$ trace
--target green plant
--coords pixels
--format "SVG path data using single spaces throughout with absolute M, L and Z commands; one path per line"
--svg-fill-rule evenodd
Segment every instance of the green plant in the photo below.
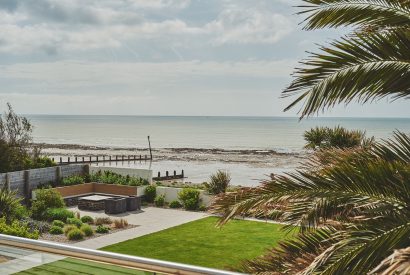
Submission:
M 70 224 L 71 225 L 65 225 L 63 229 L 64 234 L 67 235 L 71 230 L 78 229 L 78 227 L 74 225 Z
M 80 229 L 76 228 L 71 230 L 67 233 L 67 236 L 68 240 L 82 240 L 84 238 L 84 234 Z
M 86 216 L 88 215 L 81 217 L 81 221 L 84 223 L 92 224 L 94 223 L 94 219 L 90 216 Z
M 75 175 L 73 176 L 67 177 L 62 180 L 62 185 L 65 186 L 69 186 L 73 185 L 84 184 L 85 182 L 85 180 L 83 176 L 79 175 Z
M 55 220 L 52 222 L 52 226 L 59 227 L 63 228 L 65 224 L 60 220 Z
M 83 223 L 80 219 L 74 218 L 67 218 L 66 223 L 66 224 L 70 224 L 75 225 L 79 228 L 80 227 L 84 224 Z
M 65 208 L 49 208 L 51 209 L 47 209 L 43 215 L 44 219 L 49 220 L 47 221 L 59 220 L 64 222 L 69 218 L 73 218 L 75 213 Z
M 348 130 L 342 127 L 338 126 L 334 128 L 324 127 L 316 127 L 304 132 L 304 138 L 306 142 L 305 148 L 310 149 L 316 149 L 331 148 L 333 147 L 342 149 L 351 148 L 362 146 L 368 147 L 374 140 L 373 138 L 367 139 L 364 131 L 354 130 Z
M 302 169 L 284 176 L 276 176 L 259 187 L 247 189 L 225 194 L 217 198 L 212 206 L 213 212 L 222 215 L 221 224 L 238 215 L 256 215 L 260 213 L 270 214 L 278 210 L 284 211 L 277 219 L 289 225 L 297 225 L 298 231 L 293 240 L 288 242 L 282 242 L 278 248 L 273 248 L 265 255 L 252 261 L 247 261 L 245 271 L 250 273 L 263 270 L 294 274 L 302 271 L 306 274 L 367 274 L 395 251 L 409 245 L 410 224 L 408 218 L 410 211 L 410 136 L 397 132 L 394 139 L 382 142 L 375 142 L 371 148 L 346 150 L 334 149 L 327 151 L 328 157 L 325 162 L 313 154 Z M 308 260 L 305 264 L 301 264 L 300 259 Z
M 182 206 L 182 204 L 177 200 L 173 200 L 175 201 L 171 201 L 169 205 L 170 208 L 181 208 Z
M 195 210 L 199 207 L 200 197 L 200 193 L 198 190 L 190 188 L 184 188 L 178 193 L 178 197 L 185 209 L 190 210 Z
M 200 211 L 205 211 L 203 212 L 207 211 L 207 207 L 204 205 L 200 205 L 198 209 Z
M 102 225 L 99 225 L 96 230 L 96 232 L 101 234 L 105 234 L 109 232 L 110 228 Z
M 49 231 L 49 233 L 55 235 L 59 235 L 64 233 L 63 228 L 59 226 L 52 226 Z
M 38 229 L 33 231 L 27 226 L 27 224 L 15 220 L 10 223 L 7 223 L 5 217 L 1 218 L 0 219 L 0 234 L 10 235 L 14 236 L 27 238 L 34 239 L 38 239 L 39 235 Z
M 0 191 L 0 218 L 4 217 L 8 222 L 9 222 L 15 219 L 20 219 L 26 216 L 27 216 L 27 212 L 25 208 L 21 204 L 21 199 L 17 197 L 16 196 L 16 192 L 12 191 L 10 191 L 6 188 L 2 188 Z
M 64 201 L 60 193 L 57 191 L 53 189 L 40 189 L 36 190 L 36 200 L 33 200 L 32 203 L 31 210 L 33 218 L 41 220 L 45 219 L 45 213 L 47 209 L 54 208 L 64 208 L 65 206 Z
M 17 115 L 13 110 L 10 104 L 6 104 L 8 109 L 3 115 L 0 115 L 0 173 L 29 169 L 32 165 L 34 159 L 38 157 L 39 150 L 32 144 L 32 133 L 33 127 L 28 119 Z
M 111 224 L 112 224 L 112 220 L 108 217 L 96 217 L 94 221 L 95 225 Z
M 33 164 L 30 168 L 43 168 L 55 166 L 57 165 L 50 157 L 46 156 L 40 156 L 42 157 L 35 158 Z
M 91 236 L 95 233 L 94 232 L 90 225 L 86 224 L 83 224 L 80 228 L 80 229 L 85 235 L 86 236 Z
M 138 186 L 147 185 L 149 184 L 148 180 L 138 177 L 128 176 L 130 175 L 124 176 L 114 172 L 108 171 L 98 171 L 90 176 L 90 181 L 95 182 L 97 182 L 109 184 L 117 184 L 121 185 Z
M 160 196 L 156 196 L 155 201 L 154 199 L 155 206 L 159 207 L 163 207 L 165 204 L 165 195 L 158 195 Z
M 152 203 L 153 203 L 156 196 L 156 185 L 150 185 L 145 188 L 145 192 L 144 197 L 147 202 Z
M 205 186 L 209 194 L 216 195 L 221 193 L 225 193 L 230 183 L 231 179 L 229 172 L 218 170 L 216 173 L 211 175 L 210 177 L 210 181 L 208 184 L 207 182 L 203 183 Z

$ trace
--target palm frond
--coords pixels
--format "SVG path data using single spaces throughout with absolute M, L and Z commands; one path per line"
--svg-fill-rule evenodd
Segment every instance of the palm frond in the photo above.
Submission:
M 382 143 L 376 143 L 373 148 L 373 153 L 378 157 L 391 161 L 401 161 L 405 163 L 410 163 L 410 136 L 407 135 L 401 132 L 397 131 L 398 132 L 394 132 L 393 139 L 384 140 Z
M 303 0 L 310 5 L 299 6 L 303 9 L 299 14 L 309 14 L 305 22 L 305 29 L 309 30 L 328 27 L 351 26 L 369 29 L 401 28 L 410 26 L 410 2 L 406 0 Z
M 314 259 L 330 246 L 338 240 L 332 237 L 337 231 L 331 227 L 325 227 L 310 233 L 309 235 L 300 234 L 291 239 L 279 242 L 279 244 L 274 248 L 268 250 L 261 256 L 251 260 L 244 261 L 242 265 L 241 271 L 254 274 L 295 274 L 307 268 Z
M 373 275 L 379 274 L 378 275 L 402 274 L 410 274 L 410 247 L 403 249 L 395 250 L 391 255 L 381 262 L 381 264 L 374 269 L 370 274 Z
M 393 220 L 388 218 L 378 221 L 377 224 L 384 222 L 391 226 L 386 229 L 381 229 L 377 226 L 374 228 L 358 226 L 352 230 L 340 231 L 334 234 L 339 240 L 338 242 L 329 247 L 319 256 L 311 264 L 302 274 L 310 274 L 314 273 L 327 274 L 341 274 L 345 273 L 352 274 L 364 274 L 375 267 L 396 248 L 406 247 L 410 244 L 410 240 L 408 237 L 410 233 L 410 224 L 407 217 L 403 220 Z
M 322 53 L 313 55 L 309 60 L 302 62 L 305 67 L 297 70 L 296 78 L 286 90 L 282 93 L 282 97 L 298 96 L 285 110 L 289 110 L 299 103 L 303 102 L 301 117 L 308 116 L 341 103 L 347 104 L 353 101 L 364 103 L 389 96 L 393 99 L 410 97 L 410 47 L 410 29 L 407 30 L 393 30 L 386 33 L 374 33 L 366 35 L 358 35 L 352 38 L 345 38 L 341 41 L 332 42 L 330 47 L 321 47 Z

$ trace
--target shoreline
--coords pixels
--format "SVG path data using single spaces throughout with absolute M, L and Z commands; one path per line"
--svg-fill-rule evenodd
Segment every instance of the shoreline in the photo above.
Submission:
M 255 167 L 269 167 L 274 168 L 287 167 L 294 167 L 306 158 L 308 152 L 292 152 L 286 153 L 273 150 L 243 149 L 200 148 L 156 148 L 152 149 L 154 161 L 182 161 L 236 163 L 248 164 Z M 145 148 L 115 147 L 101 146 L 94 146 L 74 144 L 54 144 L 36 143 L 34 144 L 41 147 L 43 154 L 55 157 L 92 156 L 113 155 L 149 155 L 149 150 Z

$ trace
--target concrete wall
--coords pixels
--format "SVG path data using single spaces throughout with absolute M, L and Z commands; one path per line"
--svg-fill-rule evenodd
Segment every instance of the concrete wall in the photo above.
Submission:
M 16 190 L 19 196 L 24 196 L 27 194 L 31 194 L 31 190 L 36 189 L 38 185 L 42 184 L 46 184 L 50 182 L 54 182 L 58 180 L 58 174 L 57 170 L 61 168 L 61 177 L 66 177 L 74 175 L 82 174 L 85 170 L 85 166 L 83 164 L 79 165 L 70 165 L 50 167 L 46 168 L 32 169 L 24 171 L 20 171 L 5 173 L 0 174 L 0 188 L 6 184 L 6 178 L 9 177 L 9 184 L 10 190 Z
M 181 188 L 169 187 L 157 186 L 156 191 L 157 195 L 165 195 L 165 201 L 169 203 L 170 202 L 176 200 L 178 200 L 178 193 L 183 189 Z M 205 204 L 203 205 L 208 206 L 210 205 L 213 198 L 213 197 L 209 195 L 204 191 L 199 189 L 200 193 L 201 204 Z M 142 195 L 145 194 L 145 190 L 146 186 L 140 186 L 142 187 L 138 187 L 137 191 L 138 195 Z
M 110 171 L 124 176 L 128 175 L 136 177 L 141 177 L 139 178 L 145 179 L 149 181 L 149 183 L 152 183 L 152 170 L 146 169 L 141 169 L 112 167 L 102 167 L 90 166 L 90 173 L 95 173 L 99 171 Z

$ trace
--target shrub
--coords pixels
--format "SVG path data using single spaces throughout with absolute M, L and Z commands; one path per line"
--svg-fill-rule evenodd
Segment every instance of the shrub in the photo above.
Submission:
M 112 224 L 112 220 L 108 217 L 96 217 L 94 221 L 95 225 L 111 224 Z
M 99 225 L 96 230 L 97 233 L 104 234 L 109 232 L 110 228 L 102 225 Z
M 144 196 L 146 201 L 150 203 L 153 203 L 156 196 L 156 186 L 154 185 L 150 185 L 145 188 L 145 194 Z
M 82 218 L 81 216 L 81 221 L 84 223 L 92 224 L 94 223 L 94 219 L 90 216 L 83 216 Z
M 199 205 L 200 199 L 199 200 L 200 193 L 198 190 L 190 188 L 183 188 L 183 190 L 178 193 L 178 197 L 185 209 L 190 210 L 195 210 L 197 209 Z
M 62 180 L 62 185 L 65 186 L 69 186 L 73 185 L 84 184 L 85 182 L 85 178 L 79 175 L 75 175 L 73 176 L 67 177 Z
M 63 228 L 59 226 L 52 226 L 49 231 L 50 234 L 56 235 L 60 235 L 64 233 Z
M 55 226 L 63 228 L 65 224 L 60 220 L 55 220 L 52 222 L 52 226 Z
M 71 211 L 64 208 L 51 208 L 47 210 L 46 211 L 44 215 L 43 214 L 44 219 L 49 220 L 47 221 L 59 220 L 64 222 L 65 221 L 69 218 L 73 218 L 74 216 L 74 212 Z
M 33 164 L 31 168 L 43 168 L 55 166 L 57 165 L 50 157 L 44 156 L 43 157 L 39 157 L 35 159 Z
M 207 207 L 204 205 L 200 205 L 198 209 L 200 211 L 207 211 Z
M 76 229 L 78 228 L 74 225 L 65 225 L 63 229 L 65 235 L 67 235 L 71 230 Z
M 36 200 L 33 201 L 31 209 L 33 218 L 41 220 L 45 219 L 44 215 L 47 209 L 54 208 L 61 208 L 65 207 L 64 201 L 60 193 L 53 189 L 38 189 L 40 190 L 36 190 Z
M 95 233 L 94 232 L 90 225 L 86 224 L 83 224 L 80 228 L 80 229 L 85 235 L 86 236 L 91 236 Z
M 81 220 L 76 218 L 67 218 L 66 223 L 69 224 L 76 225 L 78 228 L 82 226 L 83 224 Z
M 120 174 L 109 171 L 103 171 L 105 172 L 98 171 L 98 172 L 91 175 L 90 177 L 90 181 L 95 182 L 105 183 L 108 184 L 116 184 L 134 186 L 138 186 L 147 185 L 150 183 L 145 179 L 143 179 L 139 177 L 135 177 L 127 175 L 127 176 L 120 175 Z
M 155 205 L 158 207 L 163 207 L 165 203 L 165 195 L 159 195 L 158 197 L 157 195 L 154 201 Z
M 24 219 L 20 220 L 21 223 L 27 225 L 27 228 L 28 226 L 30 232 L 38 231 L 41 234 L 49 231 L 50 227 L 50 224 L 46 222 L 42 221 L 38 221 L 30 218 L 22 218 Z
M 6 219 L 3 217 L 4 218 L 0 218 L 0 234 L 10 235 L 14 236 L 27 238 L 34 239 L 38 239 L 39 235 L 39 234 L 38 230 L 31 231 L 27 224 L 19 221 L 15 220 L 11 223 L 10 224 L 6 223 Z
M 114 224 L 115 228 L 124 228 L 128 226 L 128 222 L 124 219 L 116 219 L 115 221 L 114 219 Z
M 230 183 L 231 179 L 229 172 L 218 170 L 216 173 L 211 175 L 210 178 L 210 182 L 208 183 L 204 183 L 205 187 L 209 194 L 216 195 L 221 193 L 225 193 Z
M 16 192 L 12 191 L 10 191 L 6 188 L 2 188 L 0 191 L 0 218 L 3 217 L 9 222 L 15 219 L 19 219 L 24 217 L 27 216 L 27 212 L 25 208 L 21 204 L 21 199 L 16 197 Z
M 316 127 L 304 132 L 304 138 L 306 142 L 305 148 L 310 149 L 333 148 L 352 148 L 360 146 L 367 147 L 374 142 L 374 138 L 366 138 L 366 134 L 364 131 L 356 130 L 349 130 L 340 126 L 334 128 L 324 127 Z
M 177 200 L 175 200 L 173 201 L 169 204 L 170 209 L 171 208 L 181 208 L 182 206 L 182 204 Z
M 80 229 L 76 228 L 71 230 L 70 230 L 67 235 L 68 240 L 82 240 L 84 238 L 84 234 Z

